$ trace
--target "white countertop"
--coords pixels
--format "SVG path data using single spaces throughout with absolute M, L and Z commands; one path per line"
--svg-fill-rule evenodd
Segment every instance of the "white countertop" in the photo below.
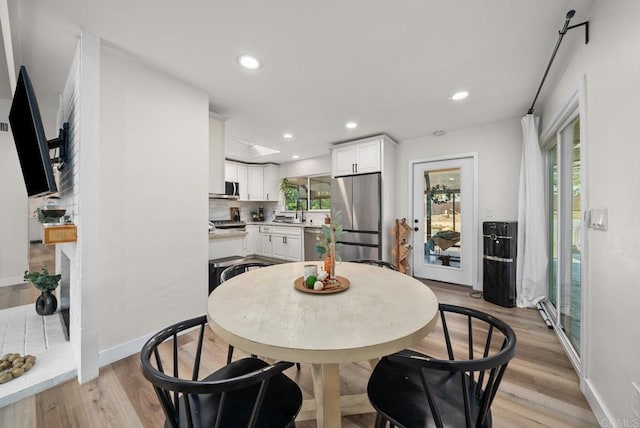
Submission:
M 312 223 L 314 224 L 306 223 L 287 223 L 281 222 L 266 221 L 262 222 L 247 222 L 246 225 L 263 226 L 275 226 L 296 227 L 300 228 L 309 227 L 315 227 L 320 228 L 322 224 Z

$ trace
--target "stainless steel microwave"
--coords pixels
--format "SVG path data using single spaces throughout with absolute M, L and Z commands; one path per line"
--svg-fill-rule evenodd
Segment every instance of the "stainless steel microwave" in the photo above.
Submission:
M 232 182 L 226 181 L 225 184 L 225 195 L 232 196 L 239 196 L 239 183 L 237 182 Z

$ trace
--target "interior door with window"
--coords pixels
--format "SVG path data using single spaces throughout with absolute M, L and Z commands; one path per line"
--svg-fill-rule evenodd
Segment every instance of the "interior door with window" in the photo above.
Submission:
M 477 264 L 477 229 L 475 224 L 474 161 L 472 157 L 413 163 L 413 214 L 412 225 L 414 229 L 413 238 L 413 274 L 418 277 L 465 285 L 475 285 L 475 275 Z

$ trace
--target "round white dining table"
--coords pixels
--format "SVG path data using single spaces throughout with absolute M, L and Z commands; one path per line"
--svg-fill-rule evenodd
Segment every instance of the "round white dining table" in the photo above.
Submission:
M 337 262 L 335 274 L 350 280 L 350 287 L 343 291 L 330 294 L 313 294 L 294 289 L 294 281 L 303 275 L 305 266 L 313 262 L 279 264 L 246 272 L 224 282 L 210 294 L 207 304 L 207 315 L 210 327 L 216 335 L 243 351 L 271 359 L 311 364 L 314 389 L 314 400 L 305 400 L 299 420 L 316 418 L 319 427 L 341 427 L 341 415 L 371 412 L 372 408 L 364 394 L 340 397 L 339 363 L 374 360 L 412 346 L 430 333 L 436 322 L 438 303 L 436 296 L 426 285 L 410 276 L 385 268 L 357 263 Z

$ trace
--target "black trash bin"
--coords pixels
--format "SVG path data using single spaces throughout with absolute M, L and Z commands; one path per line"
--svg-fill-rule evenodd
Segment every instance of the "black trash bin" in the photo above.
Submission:
M 517 222 L 483 222 L 483 240 L 484 244 L 483 263 L 483 296 L 486 301 L 506 307 L 514 307 L 516 303 L 516 265 L 517 243 Z
M 226 268 L 235 264 L 241 263 L 246 259 L 241 256 L 230 256 L 228 257 L 213 259 L 209 260 L 209 295 L 220 283 L 220 277 L 222 273 Z

